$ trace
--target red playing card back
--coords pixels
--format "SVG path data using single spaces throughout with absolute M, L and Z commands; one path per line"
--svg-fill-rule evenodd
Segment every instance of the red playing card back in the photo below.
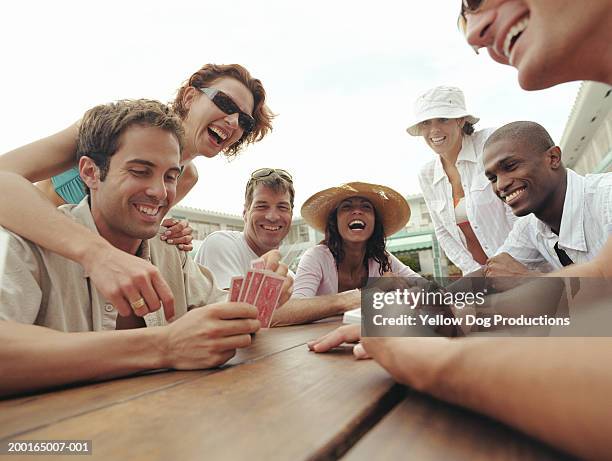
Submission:
M 281 290 L 285 279 L 279 276 L 270 274 L 265 274 L 260 286 L 258 295 L 254 303 L 259 312 L 258 317 L 263 328 L 264 327 L 269 327 L 272 315 L 277 306 L 281 294 Z

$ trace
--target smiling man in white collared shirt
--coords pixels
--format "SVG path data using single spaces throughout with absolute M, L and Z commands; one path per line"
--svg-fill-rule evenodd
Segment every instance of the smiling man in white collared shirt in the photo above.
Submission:
M 504 126 L 491 135 L 484 148 L 485 173 L 494 186 L 496 194 L 509 205 L 515 215 L 521 216 L 496 256 L 489 260 L 485 272 L 486 276 L 502 276 L 525 275 L 537 270 L 545 272 L 575 263 L 589 262 L 600 251 L 612 229 L 612 173 L 582 176 L 564 167 L 561 161 L 561 152 L 543 127 L 533 122 L 515 122 Z

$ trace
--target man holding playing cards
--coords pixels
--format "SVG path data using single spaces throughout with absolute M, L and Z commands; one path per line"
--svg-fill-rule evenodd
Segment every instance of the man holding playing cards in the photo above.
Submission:
M 274 311 L 269 324 L 273 326 L 307 323 L 331 316 L 338 315 L 355 306 L 355 298 L 344 293 L 307 298 L 292 299 L 275 310 L 274 298 L 277 294 L 271 285 L 280 283 L 264 278 L 264 274 L 258 274 L 260 262 L 259 258 L 266 252 L 278 248 L 290 229 L 295 195 L 292 176 L 284 169 L 262 168 L 253 172 L 246 186 L 243 216 L 245 224 L 245 232 L 231 231 L 216 231 L 207 236 L 196 254 L 195 260 L 213 273 L 216 282 L 220 287 L 230 290 L 230 299 L 255 304 L 260 312 L 259 318 L 263 327 L 268 326 L 267 315 Z M 258 291 L 269 293 L 269 299 L 257 299 Z
M 69 383 L 109 378 L 159 368 L 193 369 L 219 366 L 231 358 L 237 349 L 251 345 L 251 334 L 261 328 L 257 310 L 253 305 L 227 302 L 227 294 L 216 286 L 209 271 L 199 266 L 174 246 L 167 245 L 156 237 L 161 221 L 174 201 L 181 171 L 180 160 L 183 133 L 180 120 L 167 106 L 155 101 L 135 100 L 97 106 L 86 113 L 80 127 L 78 141 L 79 172 L 90 193 L 80 204 L 60 206 L 59 212 L 99 234 L 115 247 L 148 260 L 158 267 L 172 293 L 159 293 L 164 306 L 136 291 L 128 294 L 125 305 L 113 307 L 94 287 L 80 265 L 0 228 L 0 236 L 8 241 L 5 270 L 0 279 L 0 338 L 4 344 L 0 351 L 0 395 L 9 394 Z M 276 251 L 263 255 L 263 266 L 276 271 L 280 254 Z M 146 322 L 147 326 L 162 325 L 156 328 L 143 328 Z M 283 276 L 287 266 L 278 270 Z

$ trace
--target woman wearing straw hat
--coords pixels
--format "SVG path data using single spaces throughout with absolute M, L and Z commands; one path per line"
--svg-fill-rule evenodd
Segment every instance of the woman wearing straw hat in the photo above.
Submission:
M 385 250 L 385 237 L 394 234 L 403 228 L 409 220 L 410 210 L 408 203 L 400 194 L 391 188 L 379 185 L 357 182 L 352 182 L 317 192 L 305 202 L 301 209 L 301 215 L 309 225 L 326 234 L 322 243 L 306 251 L 300 260 L 294 284 L 293 298 L 302 298 L 334 294 L 364 287 L 369 277 L 379 277 L 387 273 L 402 277 L 419 277 L 415 272 Z
M 419 180 L 435 229 L 436 237 L 448 257 L 464 274 L 476 271 L 491 257 L 504 242 L 516 219 L 509 208 L 495 194 L 489 181 L 485 175 L 482 160 L 482 152 L 485 141 L 494 129 L 474 131 L 474 126 L 479 120 L 466 110 L 463 92 L 457 87 L 439 86 L 427 91 L 415 101 L 415 118 L 406 131 L 411 135 L 424 137 L 426 144 L 438 155 L 423 167 L 419 174 Z

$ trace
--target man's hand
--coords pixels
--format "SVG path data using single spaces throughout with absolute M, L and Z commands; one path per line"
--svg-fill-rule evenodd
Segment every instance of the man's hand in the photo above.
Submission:
M 356 324 L 352 325 L 345 325 L 338 328 L 315 340 L 313 340 L 307 343 L 309 349 L 315 352 L 326 352 L 339 346 L 344 343 L 357 343 L 361 338 L 361 326 Z M 359 343 L 353 349 L 353 353 L 357 359 L 361 359 L 370 358 Z
M 199 369 L 220 366 L 234 356 L 237 348 L 244 348 L 251 344 L 251 334 L 257 332 L 260 328 L 260 323 L 257 319 L 257 308 L 245 303 L 217 303 L 192 310 L 166 327 L 159 327 L 164 336 L 162 343 L 163 368 L 186 369 Z
M 174 316 L 174 298 L 170 289 L 157 268 L 144 259 L 131 255 L 108 244 L 97 249 L 93 249 L 82 263 L 87 275 L 103 297 L 113 305 L 121 316 L 129 316 L 133 312 L 140 317 L 157 310 L 163 305 L 165 317 L 170 321 Z M 140 307 L 133 309 L 131 303 L 135 305 Z
M 173 218 L 167 218 L 161 224 L 168 229 L 160 237 L 160 239 L 171 245 L 176 245 L 180 250 L 188 252 L 193 249 L 192 241 L 193 239 L 192 234 L 193 230 L 190 226 L 187 220 L 178 220 Z
M 440 372 L 446 364 L 452 361 L 457 348 L 462 340 L 454 340 L 446 338 L 416 337 L 407 337 L 381 338 L 367 337 L 362 339 L 362 345 L 365 354 L 367 354 L 389 372 L 397 382 L 408 385 L 420 391 L 431 391 L 443 382 L 445 376 Z
M 487 260 L 484 273 L 485 277 L 503 277 L 528 276 L 532 273 L 528 268 L 519 262 L 507 253 L 502 253 Z
M 278 275 L 286 278 L 281 289 L 281 294 L 278 302 L 278 306 L 281 307 L 290 299 L 292 293 L 293 283 L 293 278 L 288 275 L 288 266 L 281 262 L 281 254 L 279 250 L 271 250 L 261 256 L 261 258 L 265 265 L 264 269 L 274 272 Z
M 512 281 L 511 277 L 520 278 L 535 277 L 542 274 L 539 272 L 530 270 L 507 253 L 502 253 L 489 259 L 485 265 L 484 276 L 488 279 L 492 279 L 492 287 L 499 291 L 505 291 L 521 284 L 521 280 Z

